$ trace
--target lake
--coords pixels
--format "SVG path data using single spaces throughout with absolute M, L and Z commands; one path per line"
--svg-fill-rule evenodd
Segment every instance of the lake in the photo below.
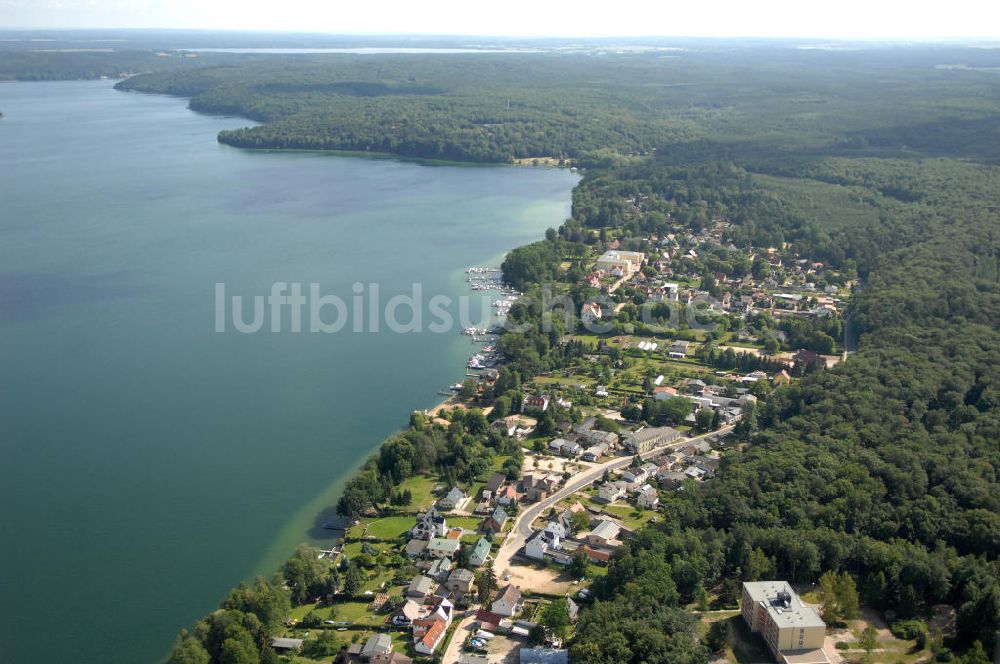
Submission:
M 339 482 L 387 435 L 406 425 L 410 411 L 434 405 L 437 391 L 461 379 L 473 345 L 455 329 L 406 334 L 345 329 L 333 334 L 291 330 L 290 308 L 280 309 L 255 333 L 237 333 L 227 310 L 223 332 L 216 331 L 216 285 L 244 299 L 241 318 L 253 319 L 253 297 L 270 295 L 276 283 L 311 285 L 350 304 L 358 283 L 368 308 L 373 283 L 383 302 L 420 282 L 424 295 L 466 295 L 465 266 L 497 263 L 511 247 L 537 239 L 567 216 L 576 175 L 563 170 L 446 166 L 306 153 L 247 152 L 217 144 L 216 133 L 247 121 L 193 114 L 182 99 L 117 92 L 107 81 L 0 84 L 0 252 L 0 569 L 0 662 L 42 661 L 105 664 L 155 662 L 167 654 L 176 632 L 213 608 L 231 586 L 258 573 L 271 573 L 297 544 L 323 533 L 314 528 L 319 510 L 335 501 Z M 327 307 L 322 320 L 328 323 L 337 309 Z

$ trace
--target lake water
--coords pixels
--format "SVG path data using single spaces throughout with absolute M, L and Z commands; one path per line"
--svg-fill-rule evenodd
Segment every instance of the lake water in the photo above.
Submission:
M 424 293 L 465 294 L 463 267 L 499 261 L 504 251 L 540 236 L 565 218 L 576 175 L 560 170 L 440 166 L 302 153 L 245 152 L 217 144 L 216 133 L 246 121 L 193 114 L 180 99 L 115 92 L 110 81 L 0 84 L 0 249 L 0 662 L 74 662 L 101 664 L 154 662 L 166 654 L 177 630 L 211 609 L 238 580 L 273 570 L 297 543 L 315 536 L 316 512 L 336 499 L 337 484 L 388 434 L 405 425 L 410 411 L 431 406 L 439 389 L 462 378 L 472 343 L 456 331 L 422 334 L 289 332 L 244 334 L 215 331 L 215 285 L 222 282 L 230 295 L 267 295 L 275 282 L 317 283 L 350 303 L 352 283 L 379 283 L 383 301 L 421 281 Z

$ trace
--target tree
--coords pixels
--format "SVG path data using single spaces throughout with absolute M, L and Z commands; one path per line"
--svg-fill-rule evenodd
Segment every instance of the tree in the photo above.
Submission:
M 466 400 L 472 399 L 478 392 L 478 383 L 472 379 L 467 379 L 461 383 L 460 393 L 461 397 Z
M 702 408 L 697 411 L 695 416 L 696 420 L 696 427 L 698 431 L 706 432 L 712 429 L 714 418 L 714 411 L 710 408 Z
M 167 664 L 209 664 L 211 657 L 199 640 L 185 630 L 182 630 L 175 641 L 174 647 Z
M 364 576 L 360 568 L 353 560 L 348 566 L 344 576 L 344 592 L 348 595 L 357 595 L 362 589 L 364 582 Z
M 722 619 L 712 623 L 704 639 L 705 646 L 709 648 L 714 653 L 722 653 L 733 645 L 733 633 L 731 621 L 727 619 Z
M 829 570 L 820 577 L 819 595 L 823 610 L 823 616 L 826 621 L 832 624 L 841 624 L 846 620 L 857 617 L 859 610 L 859 597 L 854 580 L 847 572 L 839 573 Z
M 529 646 L 537 646 L 542 645 L 547 642 L 548 634 L 546 627 L 541 624 L 537 624 L 529 630 L 528 641 Z
M 870 624 L 862 632 L 857 642 L 858 646 L 866 652 L 866 657 L 870 657 L 871 652 L 876 648 L 878 644 L 877 632 Z
M 477 591 L 480 603 L 485 604 L 488 602 L 492 595 L 498 588 L 498 583 L 492 560 L 489 560 L 481 572 L 477 575 L 476 580 Z
M 231 630 L 231 635 L 224 640 L 219 659 L 219 664 L 259 664 L 260 654 L 252 636 L 247 630 L 241 628 Z
M 327 630 L 323 630 L 319 634 L 316 639 L 309 639 L 304 642 L 301 652 L 302 655 L 311 659 L 318 659 L 336 654 L 343 646 L 337 637 L 335 632 Z
M 590 515 L 585 509 L 577 512 L 573 512 L 570 518 L 570 531 L 574 535 L 588 528 L 590 524 Z
M 559 598 L 545 606 L 542 612 L 540 623 L 561 640 L 565 639 L 571 622 L 569 613 L 568 602 L 566 598 Z
M 582 579 L 586 577 L 589 566 L 589 559 L 585 552 L 577 549 L 572 558 L 569 567 L 569 571 L 571 575 L 578 579 Z

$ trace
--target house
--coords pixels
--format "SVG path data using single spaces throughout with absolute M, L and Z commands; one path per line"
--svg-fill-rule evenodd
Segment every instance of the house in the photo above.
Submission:
M 626 494 L 626 485 L 621 482 L 607 482 L 599 487 L 597 499 L 603 502 L 610 503 L 623 498 Z
M 518 420 L 512 417 L 498 419 L 490 423 L 490 430 L 497 432 L 508 437 L 514 437 L 517 430 Z
M 667 444 L 676 440 L 680 437 L 680 433 L 671 427 L 646 427 L 634 432 L 627 434 L 625 438 L 625 443 L 632 453 L 637 454 L 647 452 L 662 444 Z
M 483 528 L 488 531 L 495 533 L 501 532 L 508 519 L 507 513 L 500 507 L 497 507 L 490 516 L 485 519 L 483 523 Z
M 772 382 L 773 386 L 777 386 L 791 383 L 791 378 L 787 370 L 782 369 L 778 374 L 776 374 Z
M 605 520 L 601 520 L 598 524 L 586 537 L 588 543 L 596 545 L 606 545 L 611 541 L 617 538 L 621 531 L 621 527 L 617 524 L 611 521 Z
M 678 396 L 678 391 L 676 388 L 669 386 L 663 386 L 659 387 L 655 387 L 653 391 L 654 399 L 662 401 L 668 400 Z
M 443 640 L 447 630 L 448 625 L 445 621 L 437 619 L 429 619 L 425 621 L 414 621 L 414 648 L 416 652 L 428 656 L 432 655 Z M 428 623 L 418 625 L 422 622 Z
M 461 543 L 460 539 L 453 539 L 445 537 L 436 537 L 429 540 L 426 551 L 430 556 L 438 558 L 445 557 L 450 558 L 456 554 L 461 547 Z
M 595 389 L 595 396 L 601 397 L 605 397 L 609 396 L 609 394 L 606 387 L 602 385 L 598 385 Z
M 590 561 L 597 564 L 606 564 L 610 561 L 611 554 L 610 552 L 593 548 L 585 544 L 580 548 L 587 556 Z
M 431 562 L 427 568 L 425 575 L 435 580 L 442 581 L 447 578 L 452 566 L 452 562 L 447 558 L 439 558 Z
M 589 286 L 593 288 L 600 288 L 600 278 L 596 273 L 592 273 L 584 276 L 584 282 Z
M 452 571 L 448 578 L 446 586 L 450 592 L 457 593 L 465 594 L 470 592 L 473 586 L 475 578 L 474 573 L 467 569 L 459 568 Z
M 413 621 L 426 616 L 428 612 L 421 604 L 409 598 L 407 598 L 392 618 L 392 624 L 400 626 L 410 625 Z
M 587 448 L 583 451 L 582 458 L 584 461 L 595 462 L 608 452 L 608 445 L 604 443 L 598 443 Z
M 529 558 L 536 560 L 543 560 L 551 545 L 549 541 L 543 537 L 540 531 L 525 544 L 525 555 Z
M 409 537 L 412 539 L 428 540 L 434 537 L 443 537 L 447 531 L 446 519 L 433 507 L 425 512 L 418 513 L 416 517 L 416 522 L 409 532 Z
M 411 539 L 404 548 L 404 554 L 409 558 L 413 559 L 423 556 L 427 549 L 428 541 L 421 539 Z
M 518 655 L 520 664 L 568 664 L 569 660 L 569 654 L 568 650 L 562 649 L 556 649 L 545 647 L 520 647 Z
M 612 432 L 608 432 L 596 429 L 578 432 L 580 442 L 587 445 L 604 445 L 610 448 L 618 443 L 618 435 Z
M 472 548 L 469 557 L 469 564 L 476 567 L 482 566 L 488 558 L 491 550 L 491 544 L 485 537 L 481 537 Z
M 667 471 L 658 473 L 657 478 L 660 482 L 661 487 L 666 490 L 674 490 L 681 486 L 682 483 L 686 476 L 683 472 L 677 471 Z
M 300 650 L 303 643 L 303 639 L 277 637 L 271 640 L 271 646 L 276 652 L 283 653 L 296 652 Z
M 646 470 L 642 468 L 631 467 L 622 472 L 622 479 L 627 482 L 635 484 L 642 484 L 646 482 L 649 476 Z
M 659 503 L 659 494 L 651 485 L 647 484 L 641 488 L 637 494 L 637 505 L 645 509 L 655 509 Z
M 483 497 L 490 500 L 494 499 L 495 495 L 502 486 L 506 484 L 506 475 L 498 472 L 495 473 L 489 478 L 484 486 L 483 493 Z
M 432 579 L 426 576 L 418 575 L 413 578 L 404 593 L 405 597 L 417 599 L 421 601 L 434 592 L 438 584 Z
M 535 411 L 546 412 L 550 402 L 549 397 L 542 395 L 532 395 L 525 397 L 522 403 L 522 411 Z
M 382 654 L 376 655 L 371 659 L 371 664 L 412 664 L 413 660 L 409 657 L 400 653 L 390 653 L 388 654 Z
M 685 357 L 690 346 L 690 342 L 685 340 L 675 340 L 668 349 L 668 356 L 673 357 L 678 357 L 682 358 Z
M 391 653 L 393 648 L 391 636 L 384 633 L 378 633 L 370 637 L 364 645 L 361 651 L 361 657 L 362 661 L 370 661 L 377 655 L 387 654 Z
M 508 506 L 513 503 L 517 503 L 519 496 L 516 486 L 509 484 L 500 490 L 496 496 L 496 500 L 500 505 Z
M 580 320 L 585 324 L 590 323 L 602 319 L 602 313 L 600 305 L 597 303 L 584 303 L 581 309 Z
M 582 452 L 582 448 L 578 443 L 562 438 L 557 438 L 549 442 L 548 449 L 552 452 L 570 458 L 574 458 Z
M 522 479 L 522 486 L 527 500 L 534 502 L 544 499 L 554 491 L 560 479 L 554 475 L 540 475 L 528 473 Z
M 467 494 L 461 489 L 457 487 L 453 487 L 447 494 L 438 501 L 437 506 L 443 510 L 452 510 L 456 508 L 466 500 Z
M 749 630 L 761 635 L 777 662 L 784 664 L 793 660 L 797 664 L 828 664 L 829 660 L 823 649 L 827 626 L 814 609 L 801 601 L 786 581 L 782 581 L 743 582 L 741 602 L 741 615 Z
M 493 601 L 490 607 L 492 612 L 504 617 L 511 617 L 517 614 L 521 610 L 523 603 L 520 590 L 515 585 L 507 585 L 497 596 Z

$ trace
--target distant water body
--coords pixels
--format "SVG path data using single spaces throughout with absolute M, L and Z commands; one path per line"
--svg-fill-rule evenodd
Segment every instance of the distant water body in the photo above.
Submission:
M 247 152 L 217 144 L 217 131 L 247 124 L 244 120 L 202 116 L 188 111 L 184 99 L 115 92 L 108 81 L 0 84 L 0 258 L 0 662 L 152 663 L 166 654 L 177 630 L 214 608 L 228 588 L 245 578 L 274 569 L 296 544 L 309 538 L 317 511 L 334 500 L 339 482 L 388 434 L 405 425 L 410 410 L 432 406 L 438 389 L 462 379 L 471 343 L 455 331 L 439 334 L 341 333 L 215 333 L 215 283 L 225 283 L 230 294 L 267 295 L 274 282 L 319 283 L 325 292 L 350 299 L 352 283 L 380 283 L 383 301 L 421 281 L 425 293 L 465 294 L 463 267 L 498 261 L 506 250 L 535 239 L 565 218 L 576 176 L 564 170 L 440 166 L 306 153 Z
M 245 48 L 233 47 L 231 48 L 187 48 L 178 50 L 194 52 L 251 54 L 358 54 L 366 55 L 373 54 L 459 54 L 482 53 L 539 53 L 540 49 L 501 49 L 479 48 L 430 48 L 408 47 L 355 47 L 333 48 Z

